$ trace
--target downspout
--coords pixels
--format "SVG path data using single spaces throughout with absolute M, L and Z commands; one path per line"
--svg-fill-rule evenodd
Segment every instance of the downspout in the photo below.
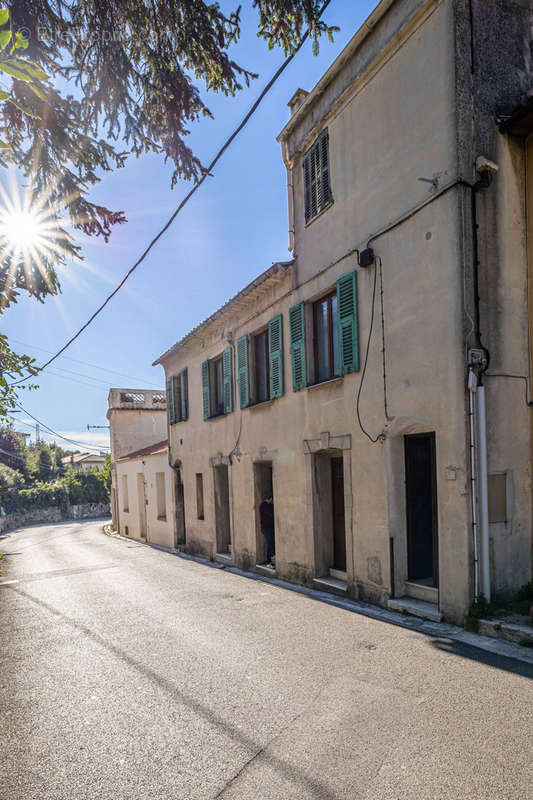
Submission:
M 478 598 L 479 594 L 480 577 L 479 568 L 479 542 L 480 536 L 479 529 L 477 496 L 478 498 L 478 488 L 476 455 L 475 395 L 478 389 L 476 373 L 470 367 L 468 380 L 469 402 L 470 457 L 471 477 L 472 528 L 474 559 L 474 596 Z
M 167 408 L 167 434 L 168 444 L 167 448 L 168 464 L 175 474 L 174 485 L 174 513 L 173 517 L 174 531 L 174 536 L 175 550 L 179 549 L 177 524 L 178 504 L 178 492 L 179 472 L 179 468 L 172 463 L 171 456 L 171 429 L 169 420 L 168 407 Z M 185 541 L 185 522 L 184 524 L 183 537 Z

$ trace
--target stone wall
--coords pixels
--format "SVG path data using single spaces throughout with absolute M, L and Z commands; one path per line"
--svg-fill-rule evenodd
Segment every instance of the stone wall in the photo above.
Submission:
M 71 519 L 87 519 L 108 516 L 110 512 L 108 503 L 88 503 L 90 504 L 72 505 L 63 513 L 60 508 L 56 507 L 44 508 L 28 510 L 24 512 L 11 514 L 0 517 L 0 532 L 25 526 L 37 523 L 52 523 L 64 521 Z

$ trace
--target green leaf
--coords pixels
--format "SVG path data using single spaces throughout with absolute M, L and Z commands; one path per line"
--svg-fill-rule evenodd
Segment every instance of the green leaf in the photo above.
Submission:
M 36 85 L 32 83 L 29 87 L 39 98 L 48 103 L 48 99 L 46 94 Z
M 10 102 L 22 111 L 27 115 L 31 117 L 36 119 L 40 119 L 40 117 L 27 107 L 10 97 L 8 102 Z
M 9 43 L 11 39 L 11 29 L 6 29 L 8 30 L 4 30 L 0 31 L 0 49 L 5 49 Z
M 1 140 L 0 141 L 0 149 L 9 149 L 10 145 L 6 143 Z
M 9 9 L 7 8 L 0 8 L 0 26 L 4 25 L 8 22 L 9 18 Z
M 23 36 L 19 31 L 15 35 L 16 39 L 14 47 L 16 49 L 22 49 L 24 50 L 28 48 L 29 44 L 29 40 Z
M 6 91 L 0 90 L 0 101 L 2 101 L 6 100 L 10 98 L 10 93 Z
M 48 76 L 39 66 L 30 61 L 15 58 L 11 58 L 0 62 L 0 71 L 4 72 L 11 75 L 17 79 L 27 82 L 34 80 L 47 80 Z

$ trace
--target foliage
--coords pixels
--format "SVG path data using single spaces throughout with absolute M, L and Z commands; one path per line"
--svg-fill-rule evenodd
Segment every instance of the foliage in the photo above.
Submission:
M 523 585 L 519 590 L 517 594 L 517 600 L 522 601 L 533 601 L 533 581 L 529 581 L 529 582 Z
M 4 492 L 8 489 L 20 486 L 24 483 L 24 475 L 20 472 L 0 462 L 0 493 Z
M 12 351 L 4 334 L 0 334 L 0 423 L 8 420 L 8 414 L 16 408 L 17 393 L 13 383 L 14 379 L 25 378 L 37 374 L 33 358 L 26 355 L 19 355 Z M 3 266 L 0 270 L 0 298 L 2 295 L 2 284 L 4 272 Z M 37 388 L 33 385 L 25 384 L 27 389 Z
M 101 172 L 123 167 L 129 154 L 159 153 L 173 163 L 171 185 L 181 178 L 194 180 L 205 173 L 205 168 L 185 142 L 191 123 L 212 115 L 200 93 L 199 87 L 233 96 L 256 75 L 233 60 L 229 50 L 241 34 L 240 8 L 225 14 L 218 3 L 186 0 L 106 0 L 96 3 L 85 0 L 21 0 L 0 18 L 0 38 L 24 48 L 15 68 L 2 56 L 0 67 L 13 78 L 8 101 L 0 104 L 0 131 L 7 146 L 1 153 L 0 164 L 13 164 L 28 181 L 30 194 L 49 216 L 48 225 L 57 225 L 57 247 L 41 255 L 42 265 L 32 263 L 32 280 L 24 270 L 16 272 L 12 289 L 22 288 L 40 299 L 59 290 L 55 267 L 81 252 L 58 222 L 66 210 L 72 227 L 107 240 L 113 226 L 126 221 L 122 211 L 113 211 L 88 199 L 88 192 L 100 179 Z M 318 19 L 322 4 L 315 0 L 253 0 L 252 5 L 258 12 L 258 35 L 267 41 L 269 48 L 280 46 L 287 53 L 294 49 L 308 26 L 315 45 L 322 34 L 337 30 Z M 0 293 L 6 294 L 10 287 L 0 285 Z M 66 86 L 70 93 L 64 95 L 59 87 Z
M 96 468 L 90 471 L 78 470 L 68 467 L 65 477 L 61 481 L 68 491 L 69 499 L 70 503 L 74 505 L 86 503 L 96 503 L 107 502 L 109 499 L 109 492 L 106 487 L 104 477 Z
M 8 424 L 0 428 L 0 462 L 11 468 L 19 470 L 26 475 L 27 469 L 26 461 L 27 455 L 27 448 L 23 437 L 13 429 L 12 424 Z
M 107 491 L 108 497 L 110 497 L 111 493 L 112 480 L 111 463 L 111 457 L 110 453 L 106 453 L 104 466 L 100 473 L 103 483 Z
M 106 485 L 104 476 L 96 470 L 90 471 L 76 471 L 70 466 L 64 476 L 50 483 L 38 482 L 30 488 L 11 490 L 4 494 L 2 501 L 2 505 L 6 513 L 18 513 L 31 510 L 55 507 L 60 508 L 63 513 L 67 512 L 69 505 L 76 505 L 90 503 L 105 503 L 109 501 L 109 491 Z

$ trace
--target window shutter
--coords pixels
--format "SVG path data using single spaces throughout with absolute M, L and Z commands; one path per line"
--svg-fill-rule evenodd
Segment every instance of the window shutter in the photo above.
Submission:
M 290 308 L 289 313 L 289 319 L 292 369 L 293 383 L 293 391 L 298 391 L 306 387 L 306 366 L 305 343 L 305 312 L 304 303 L 302 302 Z
M 173 398 L 174 410 L 174 423 L 180 422 L 182 418 L 181 415 L 181 397 L 180 374 L 171 377 L 172 386 Z
M 358 334 L 356 271 L 343 275 L 337 282 L 337 303 L 339 347 L 341 374 L 359 371 Z
M 303 162 L 304 182 L 304 202 L 305 218 L 306 224 L 311 218 L 311 153 L 308 153 L 305 157 Z
M 187 420 L 189 415 L 188 404 L 188 372 L 187 368 L 184 368 L 179 375 L 180 383 L 181 414 L 180 414 L 181 421 Z
M 227 347 L 223 353 L 223 374 L 224 396 L 224 413 L 229 413 L 233 411 L 233 380 L 232 357 L 232 347 Z
M 248 335 L 245 334 L 237 339 L 237 371 L 238 377 L 239 399 L 240 409 L 245 408 L 249 406 L 250 402 L 249 374 L 248 351 Z
M 326 129 L 321 135 L 318 144 L 321 174 L 320 181 L 320 195 L 319 200 L 320 210 L 324 209 L 329 203 L 331 199 L 330 179 L 329 170 L 329 137 L 328 132 Z
M 166 383 L 167 405 L 167 411 L 169 424 L 174 424 L 176 420 L 175 417 L 175 408 L 174 387 L 173 378 L 169 378 Z
M 208 419 L 211 415 L 210 389 L 209 378 L 209 363 L 206 359 L 202 364 L 201 368 L 202 372 L 202 388 L 203 410 L 203 416 L 204 420 Z
M 269 360 L 270 394 L 270 399 L 282 397 L 283 393 L 283 318 L 281 314 L 269 321 L 268 328 Z

